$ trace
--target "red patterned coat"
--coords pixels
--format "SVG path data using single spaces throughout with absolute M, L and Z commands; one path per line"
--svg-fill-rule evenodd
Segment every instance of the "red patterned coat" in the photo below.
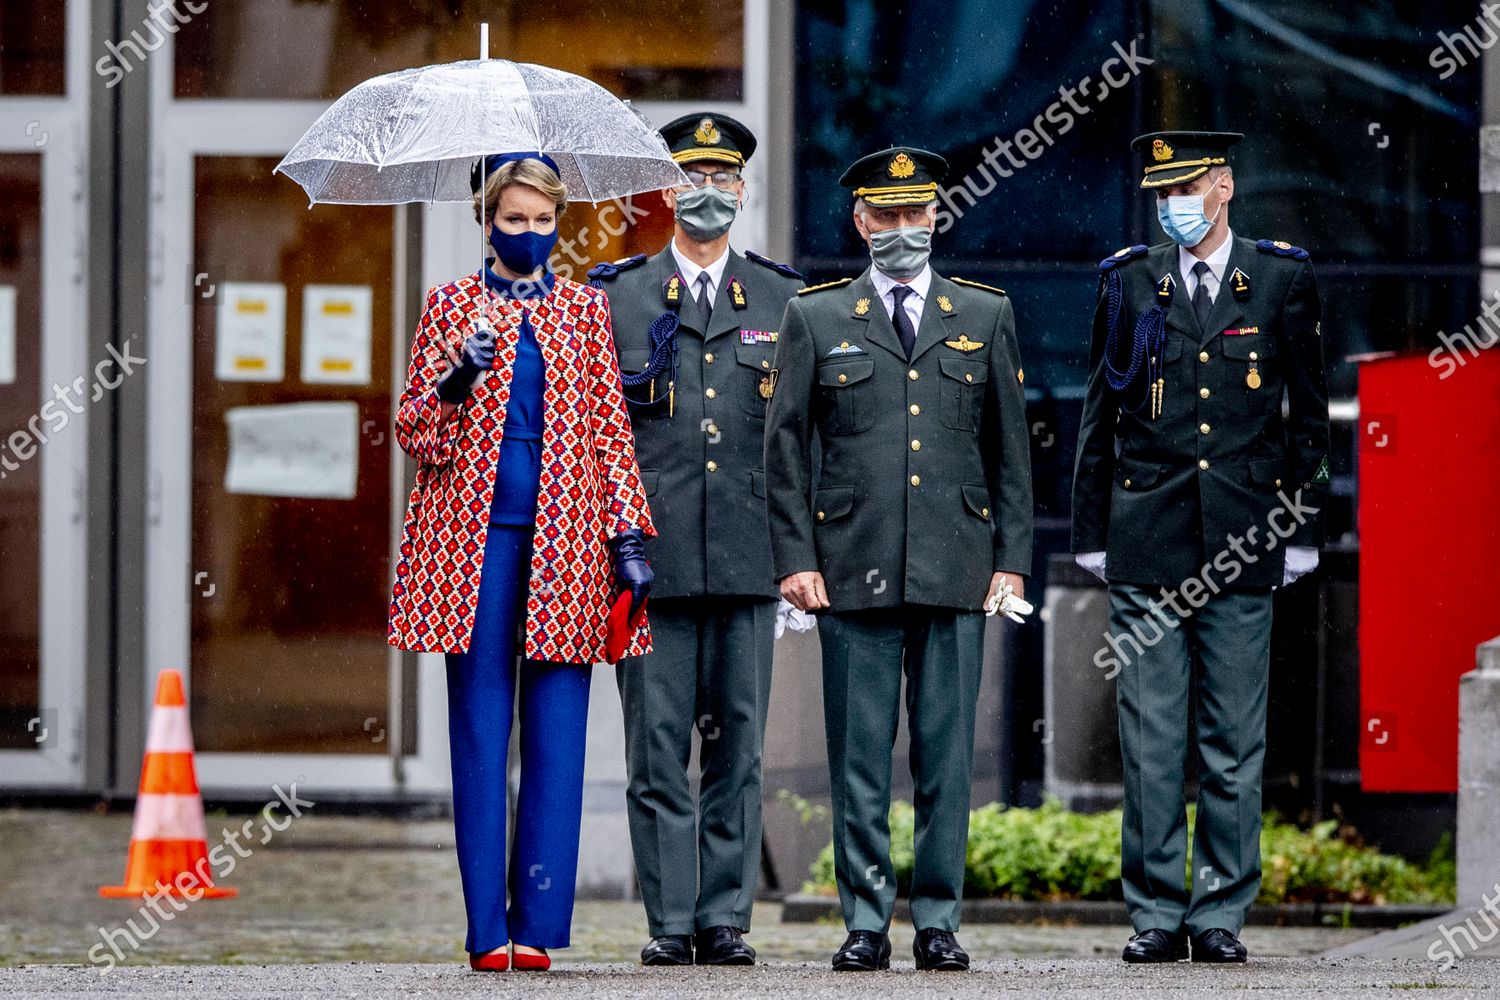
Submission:
M 395 421 L 395 435 L 402 448 L 420 463 L 407 510 L 389 613 L 389 644 L 427 652 L 466 652 L 473 631 L 499 451 L 516 354 L 521 304 L 486 294 L 476 274 L 430 290 L 413 345 L 407 380 Z M 608 607 L 617 589 L 607 540 L 633 527 L 655 534 L 636 463 L 631 426 L 624 406 L 605 293 L 559 277 L 549 295 L 525 304 L 546 368 L 540 486 L 525 624 L 525 656 L 535 659 L 580 663 L 603 662 Z M 461 351 L 477 308 L 484 308 L 498 335 L 495 367 L 444 425 L 434 386 L 450 364 L 442 345 Z M 648 624 L 643 620 L 625 655 L 641 655 L 651 650 Z

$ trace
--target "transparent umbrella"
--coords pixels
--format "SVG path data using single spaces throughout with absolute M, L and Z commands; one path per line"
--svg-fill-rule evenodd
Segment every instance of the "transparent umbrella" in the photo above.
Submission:
M 555 159 L 571 200 L 596 202 L 687 183 L 662 139 L 636 111 L 595 83 L 573 74 L 539 65 L 502 60 L 478 59 L 397 71 L 363 82 L 332 104 L 275 168 L 303 186 L 313 203 L 374 204 L 469 201 L 471 197 L 470 172 L 477 160 L 490 153 L 543 152 Z

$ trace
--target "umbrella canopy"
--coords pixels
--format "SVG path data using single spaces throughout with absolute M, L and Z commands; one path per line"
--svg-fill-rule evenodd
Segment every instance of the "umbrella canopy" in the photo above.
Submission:
M 688 183 L 664 143 L 642 116 L 599 85 L 576 75 L 539 65 L 484 58 L 392 72 L 363 82 L 344 95 L 323 114 L 275 168 L 303 186 L 313 203 L 368 204 L 470 201 L 470 170 L 478 157 L 500 152 L 544 152 L 556 161 L 571 200 L 598 201 Z

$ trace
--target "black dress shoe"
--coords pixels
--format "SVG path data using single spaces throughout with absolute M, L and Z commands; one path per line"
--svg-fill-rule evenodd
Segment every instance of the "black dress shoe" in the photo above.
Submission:
M 888 969 L 890 965 L 891 945 L 888 935 L 878 932 L 863 930 L 850 931 L 843 945 L 833 957 L 832 966 L 835 971 L 874 971 Z
M 1181 932 L 1174 934 L 1161 929 L 1150 929 L 1133 936 L 1123 951 L 1122 959 L 1128 963 L 1161 963 L 1181 961 L 1188 958 L 1187 936 Z
M 756 953 L 753 948 L 744 941 L 740 929 L 729 926 L 718 926 L 697 931 L 694 940 L 695 957 L 697 965 L 738 966 L 754 965 Z
M 1211 963 L 1243 963 L 1247 961 L 1247 950 L 1234 934 L 1228 930 L 1215 928 L 1194 936 L 1192 940 L 1192 961 Z
M 970 965 L 970 958 L 958 943 L 954 934 L 943 930 L 928 928 L 917 931 L 913 948 L 915 957 L 916 969 L 920 971 L 967 971 Z
M 641 952 L 641 963 L 646 966 L 687 966 L 693 964 L 692 935 L 665 935 L 652 938 Z

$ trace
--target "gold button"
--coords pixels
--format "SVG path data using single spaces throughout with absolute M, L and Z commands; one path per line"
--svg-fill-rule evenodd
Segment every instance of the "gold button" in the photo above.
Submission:
M 1201 351 L 1198 356 L 1199 361 L 1205 363 L 1209 361 L 1209 354 L 1205 351 Z
M 911 404 L 909 407 L 909 412 L 913 415 L 920 415 L 921 410 L 919 405 L 915 404 Z
M 716 471 L 718 467 L 715 461 L 709 460 L 706 465 L 707 471 L 711 473 Z
M 707 352 L 704 356 L 704 362 L 711 365 L 714 361 L 714 354 L 711 352 Z
M 966 382 L 971 383 L 973 382 L 973 377 L 972 373 L 966 373 L 965 378 Z
M 920 451 L 921 447 L 921 441 L 914 439 L 911 443 L 911 450 L 915 452 L 916 451 Z
M 920 476 L 916 475 L 912 475 L 910 478 L 911 485 L 915 487 L 920 485 L 921 481 Z
M 1201 459 L 1198 463 L 1200 470 L 1207 470 L 1210 466 L 1209 462 L 1205 459 Z
M 1201 423 L 1199 429 L 1201 434 L 1205 435 L 1209 434 L 1211 429 L 1209 424 L 1205 423 Z
M 710 399 L 715 398 L 716 392 L 714 388 L 710 387 L 705 392 L 706 397 Z
M 710 424 L 707 429 L 707 433 L 711 435 L 715 435 L 719 434 L 719 430 L 716 425 Z
M 842 384 L 847 382 L 848 378 L 847 374 L 841 373 L 838 376 L 838 382 Z
M 1280 488 L 1282 484 L 1282 480 L 1279 478 L 1275 480 L 1275 486 Z
M 981 511 L 983 517 L 988 518 L 990 515 L 990 509 L 987 507 L 983 507 Z
M 817 515 L 817 520 L 821 521 L 825 520 L 826 516 L 825 511 L 818 511 L 816 517 Z
M 1126 488 L 1130 488 L 1132 484 L 1132 479 L 1126 478 L 1123 484 Z
M 919 377 L 919 373 L 915 369 L 911 369 L 908 373 L 908 378 L 913 381 L 917 380 Z
M 1252 351 L 1249 355 L 1249 360 L 1254 361 L 1258 360 L 1258 352 Z
M 1211 393 L 1207 387 L 1202 387 L 1199 392 L 1200 397 L 1206 399 L 1210 397 Z
M 762 368 L 768 369 L 770 366 L 769 360 L 763 359 L 761 363 Z

